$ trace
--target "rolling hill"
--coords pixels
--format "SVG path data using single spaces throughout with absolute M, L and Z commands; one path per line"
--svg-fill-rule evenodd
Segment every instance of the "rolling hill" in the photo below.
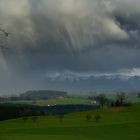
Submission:
M 60 117 L 58 116 L 52 116 L 38 117 L 38 119 L 34 123 L 31 116 L 25 123 L 22 118 L 14 120 L 11 120 L 0 122 L 0 140 L 28 140 L 26 139 L 33 140 L 47 140 L 45 139 L 54 140 L 71 140 L 71 139 L 75 140 L 79 139 L 80 140 L 130 140 L 134 139 L 135 140 L 139 140 L 140 138 L 140 106 L 139 104 L 128 107 L 113 108 L 91 111 L 82 112 L 69 114 L 64 116 L 64 117 L 60 122 Z M 98 122 L 96 122 L 94 116 L 99 115 L 103 118 Z M 88 115 L 92 116 L 90 120 L 86 120 L 86 118 L 87 114 Z

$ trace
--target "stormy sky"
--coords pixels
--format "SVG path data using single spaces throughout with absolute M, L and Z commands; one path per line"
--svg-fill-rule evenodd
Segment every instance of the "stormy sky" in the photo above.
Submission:
M 0 44 L 6 48 L 0 46 L 0 94 L 12 93 L 16 93 L 31 89 L 54 89 L 70 91 L 105 91 L 132 90 L 136 91 L 140 90 L 140 39 L 140 7 L 139 9 L 140 1 L 138 0 L 62 0 L 0 0 L 0 27 L 10 34 L 7 38 L 3 32 L 0 32 Z

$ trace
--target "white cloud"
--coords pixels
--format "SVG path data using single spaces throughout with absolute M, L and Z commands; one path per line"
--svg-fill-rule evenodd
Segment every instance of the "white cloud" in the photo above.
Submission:
M 68 44 L 68 40 L 65 41 L 65 45 L 71 48 L 80 49 L 87 46 L 91 46 L 93 47 L 99 43 L 97 42 L 103 42 L 115 40 L 126 40 L 129 36 L 126 31 L 124 31 L 114 19 L 112 13 L 115 6 L 109 0 L 105 1 L 101 0 L 42 0 L 38 1 L 28 0 L 0 0 L 0 12 L 1 12 L 0 16 L 2 23 L 12 34 L 13 40 L 9 42 L 15 45 L 12 46 L 23 46 L 23 43 L 35 43 L 31 46 L 35 46 L 36 40 L 42 35 L 51 36 L 55 42 L 59 36 L 65 37 L 64 36 L 61 30 L 60 32 L 59 26 L 63 27 L 68 33 L 71 44 Z M 48 28 L 46 24 L 46 18 L 50 20 L 49 22 L 52 22 L 52 27 Z M 43 25 L 44 28 L 43 34 L 41 30 L 36 32 L 36 28 Z M 36 26 L 32 16 L 37 17 L 38 21 Z M 54 22 L 55 23 L 58 27 L 59 28 L 53 27 Z M 45 19 L 41 19 L 37 16 L 43 16 Z M 37 3 L 35 7 L 33 6 Z
M 6 30 L 6 31 L 10 33 L 10 35 L 8 39 L 7 46 L 11 46 L 15 48 L 17 48 L 15 47 L 22 48 L 20 47 L 24 45 L 23 44 L 27 42 L 31 44 L 32 44 L 35 39 L 34 25 L 32 20 L 31 19 L 30 15 L 31 11 L 30 12 L 31 8 L 30 1 L 28 0 L 8 0 L 0 0 L 0 16 L 1 22 L 0 20 L 1 28 Z
M 44 1 L 44 8 L 43 12 L 47 14 L 45 15 L 66 28 L 72 43 L 71 47 L 77 48 L 81 48 L 87 46 L 92 46 L 94 47 L 98 42 L 116 40 L 124 40 L 128 39 L 129 35 L 128 36 L 127 32 L 120 28 L 119 24 L 116 21 L 112 16 L 113 12 L 112 6 L 109 2 L 108 0 L 107 2 L 100 0 L 63 0 L 47 0 L 49 1 Z M 46 9 L 49 9 L 48 12 L 45 12 Z M 54 35 L 55 39 L 56 38 L 58 37 Z

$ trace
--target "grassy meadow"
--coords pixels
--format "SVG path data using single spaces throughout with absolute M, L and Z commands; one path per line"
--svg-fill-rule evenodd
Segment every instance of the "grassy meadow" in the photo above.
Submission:
M 60 120 L 60 116 L 47 116 L 41 117 L 41 116 L 35 121 L 37 122 L 33 122 L 32 118 L 28 118 L 28 119 L 29 120 L 25 121 L 21 118 L 15 120 L 11 120 L 5 121 L 0 122 L 0 140 L 55 140 L 78 140 L 76 139 L 83 140 L 135 140 L 139 140 L 140 138 L 140 104 L 136 104 L 130 107 L 118 107 L 103 109 L 91 111 L 82 112 L 69 114 L 64 116 L 64 118 Z M 99 115 L 103 118 L 98 122 L 95 121 L 95 115 Z M 88 121 L 86 118 L 87 115 L 90 115 L 91 117 Z
M 13 101 L 9 101 L 9 103 L 16 104 L 20 104 L 35 105 L 41 106 L 54 105 L 64 105 L 75 104 L 73 105 L 82 104 L 86 104 L 84 105 L 89 104 L 91 103 L 86 99 L 74 98 L 65 98 L 63 99 L 50 99 L 44 100 L 46 99 L 42 100 L 27 100 Z

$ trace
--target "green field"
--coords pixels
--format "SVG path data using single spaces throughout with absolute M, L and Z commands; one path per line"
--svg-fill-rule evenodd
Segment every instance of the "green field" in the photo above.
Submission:
M 58 116 L 51 116 L 39 117 L 37 121 L 35 122 L 34 123 L 30 117 L 25 123 L 22 119 L 12 120 L 0 122 L 0 140 L 78 140 L 131 140 L 140 140 L 140 105 L 133 105 L 132 107 L 124 108 L 113 108 L 100 110 L 83 112 L 66 115 L 62 121 L 60 121 Z M 103 117 L 101 121 L 97 123 L 93 117 L 98 114 Z M 92 119 L 88 121 L 86 119 L 86 115 L 91 115 Z
M 40 106 L 57 105 L 72 105 L 70 104 L 77 105 L 89 105 L 93 104 L 88 98 L 89 96 L 92 97 L 98 96 L 100 94 L 81 94 L 83 95 L 77 94 L 69 94 L 69 97 L 60 99 L 59 98 L 53 99 L 46 99 L 30 100 L 13 100 L 2 102 L 3 103 L 21 104 L 34 105 Z M 131 103 L 140 103 L 140 98 L 139 98 L 134 94 L 126 94 L 126 100 Z M 116 94 L 106 94 L 106 96 L 107 98 L 115 101 L 116 99 Z
M 42 106 L 53 105 L 62 105 L 77 104 L 75 105 L 80 104 L 90 104 L 90 102 L 86 99 L 72 98 L 66 98 L 62 99 L 55 99 L 41 100 L 25 100 L 13 101 L 9 101 L 9 103 L 17 104 L 21 104 L 36 105 Z

